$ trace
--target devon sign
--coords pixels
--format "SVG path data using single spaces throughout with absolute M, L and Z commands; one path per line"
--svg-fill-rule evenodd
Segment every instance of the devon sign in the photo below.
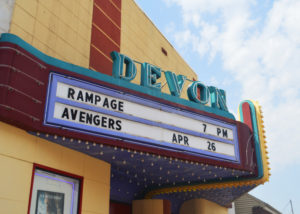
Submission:
M 189 100 L 193 102 L 199 103 L 201 105 L 207 105 L 213 108 L 217 108 L 225 111 L 229 111 L 226 104 L 226 98 L 225 91 L 212 86 L 207 87 L 205 84 L 199 81 L 192 81 L 188 88 L 187 92 Z M 111 54 L 113 61 L 113 71 L 112 73 L 115 78 L 120 78 L 129 82 L 135 79 L 137 71 L 135 64 L 133 60 L 127 56 L 114 51 Z M 157 79 L 161 78 L 162 73 L 162 69 L 156 66 L 152 65 L 148 63 L 142 63 L 141 70 L 141 85 L 149 88 L 161 91 L 161 83 L 157 83 Z M 187 79 L 185 75 L 177 75 L 169 70 L 164 72 L 171 95 L 178 97 L 180 97 L 183 87 Z
M 147 100 L 104 87 L 68 77 L 55 74 L 51 74 L 49 86 L 45 122 L 48 125 L 57 126 L 84 132 L 91 134 L 104 136 L 110 138 L 117 138 L 121 139 L 126 143 L 136 143 L 152 147 L 175 150 L 216 159 L 220 159 L 235 162 L 239 162 L 239 152 L 237 136 L 237 128 L 233 125 L 214 119 L 190 112 L 179 110 L 174 108 L 151 100 Z M 124 78 L 129 78 L 129 74 L 133 75 L 134 68 L 129 67 L 133 65 L 125 61 L 128 71 Z M 149 87 L 155 87 L 155 81 L 152 81 Z M 152 76 L 157 70 L 149 71 Z M 178 80 L 184 77 L 174 77 Z M 147 76 L 144 81 L 148 81 Z M 173 87 L 171 82 L 169 87 Z M 169 81 L 176 80 L 171 78 Z M 176 82 L 181 85 L 180 81 Z M 179 90 L 183 87 L 179 86 Z

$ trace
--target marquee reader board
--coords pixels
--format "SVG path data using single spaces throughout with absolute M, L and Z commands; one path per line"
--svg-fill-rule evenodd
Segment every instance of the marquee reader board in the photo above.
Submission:
M 174 150 L 215 159 L 219 159 L 234 162 L 240 162 L 238 144 L 237 129 L 235 125 L 211 118 L 192 112 L 185 111 L 150 100 L 97 85 L 67 76 L 51 73 L 50 77 L 45 115 L 45 124 L 53 126 L 66 128 L 90 134 L 99 135 L 111 138 L 117 138 L 125 140 L 128 143 L 140 144 L 145 146 L 160 147 L 161 149 Z

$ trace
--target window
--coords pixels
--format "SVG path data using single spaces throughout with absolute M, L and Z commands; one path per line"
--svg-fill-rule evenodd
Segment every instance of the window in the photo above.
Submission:
M 49 171 L 49 168 L 35 165 L 33 175 L 32 187 L 31 192 L 29 212 L 31 214 L 78 214 L 80 210 L 80 198 L 82 182 L 82 177 L 51 169 Z

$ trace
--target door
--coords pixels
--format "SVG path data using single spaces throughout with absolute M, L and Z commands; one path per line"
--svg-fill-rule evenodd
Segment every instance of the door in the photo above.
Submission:
M 122 203 L 120 202 L 110 201 L 110 209 L 109 214 L 131 214 L 131 210 L 132 208 L 131 204 Z

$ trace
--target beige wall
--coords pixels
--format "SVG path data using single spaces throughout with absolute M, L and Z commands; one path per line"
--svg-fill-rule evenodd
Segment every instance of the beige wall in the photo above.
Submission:
M 82 214 L 109 214 L 110 173 L 110 165 L 102 161 L 83 154 L 56 144 L 31 135 L 22 130 L 1 122 L 0 123 L 0 168 L 1 172 L 0 181 L 0 213 L 26 214 L 28 208 L 30 189 L 33 167 L 33 163 L 37 163 L 49 167 L 64 171 L 84 177 L 82 207 Z
M 122 4 L 121 43 L 120 52 L 139 62 L 147 62 L 157 66 L 166 71 L 169 70 L 178 74 L 186 75 L 188 79 L 198 79 L 195 73 L 182 58 L 168 41 L 154 25 L 141 9 L 137 5 L 133 0 L 123 0 Z M 182 97 L 186 97 L 186 89 L 189 84 L 187 81 L 183 90 Z M 162 91 L 166 93 L 170 93 L 167 85 L 165 85 Z M 140 75 L 137 75 L 137 78 L 133 81 L 138 84 L 140 83 Z M 168 56 L 165 56 L 160 49 L 163 48 L 168 52 Z M 162 75 L 161 82 L 166 83 L 164 75 Z M 138 71 L 140 70 L 138 65 Z
M 17 35 L 36 48 L 46 54 L 64 61 L 84 67 L 89 68 L 93 5 L 93 0 L 66 0 L 62 1 L 54 0 L 16 0 L 13 12 L 9 33 Z M 139 62 L 147 62 L 155 65 L 166 71 L 169 70 L 179 74 L 186 75 L 188 79 L 197 79 L 196 75 L 193 71 L 161 33 L 138 6 L 133 0 L 123 0 L 121 14 L 121 43 L 120 52 Z M 138 74 L 133 82 L 140 85 L 140 65 L 137 64 Z M 187 98 L 186 92 L 189 82 L 186 82 L 183 90 L 182 97 Z M 166 83 L 161 91 L 166 93 L 170 93 Z M 160 49 L 163 48 L 168 52 L 168 56 L 165 56 Z M 158 82 L 165 83 L 164 74 Z
M 89 64 L 91 33 L 92 20 L 93 0 L 65 0 L 61 1 L 55 0 L 15 0 L 15 4 L 10 27 L 9 33 L 17 35 L 36 48 L 46 54 L 59 59 L 65 61 L 88 68 Z
M 187 201 L 181 206 L 180 210 L 180 214 L 228 214 L 228 209 L 210 201 L 203 199 L 193 199 L 188 201 Z
M 133 201 L 132 206 L 132 214 L 164 214 L 163 200 L 157 199 L 147 199 L 143 200 L 137 200 Z

